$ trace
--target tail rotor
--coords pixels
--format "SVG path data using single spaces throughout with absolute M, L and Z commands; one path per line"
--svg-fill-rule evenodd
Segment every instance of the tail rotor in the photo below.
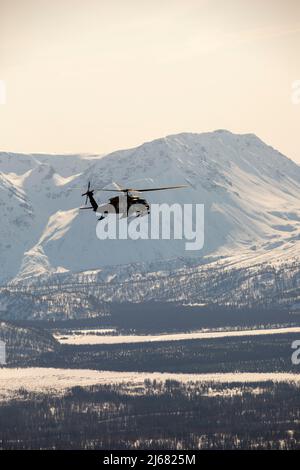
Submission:
M 85 205 L 87 205 L 88 199 L 88 195 L 90 192 L 94 193 L 92 192 L 94 191 L 90 191 L 90 180 L 88 183 L 88 187 L 86 192 L 82 194 L 82 196 L 86 196 L 85 203 Z
M 85 203 L 84 205 L 85 207 L 82 207 L 79 209 L 90 209 L 94 208 L 92 206 L 90 207 L 86 207 L 88 201 L 90 195 L 91 196 L 92 196 L 94 191 L 92 190 L 90 190 L 90 182 L 88 182 L 87 192 L 86 190 L 86 192 L 82 194 L 82 196 L 86 196 Z
M 85 206 L 80 209 L 92 209 L 95 211 L 97 211 L 98 205 L 93 196 L 94 192 L 94 189 L 91 189 L 91 185 L 89 180 L 87 190 L 86 192 L 82 194 L 82 196 L 86 196 L 85 202 Z M 87 207 L 86 206 L 89 199 L 91 206 Z

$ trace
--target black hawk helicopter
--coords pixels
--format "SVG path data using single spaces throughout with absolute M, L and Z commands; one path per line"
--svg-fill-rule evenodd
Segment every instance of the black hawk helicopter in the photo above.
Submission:
M 178 189 L 187 187 L 186 185 L 182 185 L 156 188 L 144 188 L 140 189 L 132 188 L 123 188 L 116 183 L 114 183 L 117 188 L 105 189 L 91 189 L 90 181 L 88 183 L 88 187 L 86 192 L 81 195 L 86 196 L 85 205 L 86 205 L 89 199 L 91 206 L 87 207 L 81 207 L 80 209 L 90 209 L 97 213 L 101 214 L 98 220 L 103 220 L 105 216 L 112 212 L 112 207 L 115 214 L 119 214 L 123 217 L 128 217 L 130 211 L 131 216 L 134 213 L 137 217 L 146 215 L 150 213 L 150 206 L 146 199 L 139 196 L 139 193 L 165 190 Z M 115 192 L 121 193 L 119 196 L 111 197 L 107 203 L 98 205 L 98 204 L 94 198 L 94 192 L 98 191 Z

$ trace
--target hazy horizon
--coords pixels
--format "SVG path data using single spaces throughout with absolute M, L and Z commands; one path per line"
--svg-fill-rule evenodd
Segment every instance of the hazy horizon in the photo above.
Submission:
M 223 129 L 240 134 L 252 133 L 299 164 L 300 160 L 300 135 L 299 131 L 300 105 L 292 101 L 292 85 L 300 79 L 300 4 L 298 0 L 251 0 L 227 0 L 226 5 L 220 0 L 173 0 L 166 2 L 139 0 L 86 1 L 66 0 L 48 2 L 44 0 L 2 0 L 0 7 L 0 79 L 6 83 L 6 103 L 0 105 L 1 151 L 24 153 L 67 154 L 106 154 L 116 150 L 135 147 L 145 142 L 169 135 L 186 132 L 199 133 Z

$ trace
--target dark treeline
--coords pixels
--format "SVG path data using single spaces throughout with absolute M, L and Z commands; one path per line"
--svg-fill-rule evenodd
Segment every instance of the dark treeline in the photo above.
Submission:
M 291 343 L 299 338 L 299 334 L 289 334 L 267 335 L 247 337 L 233 337 L 203 340 L 189 340 L 158 342 L 149 342 L 133 344 L 79 345 L 63 345 L 58 350 L 41 355 L 32 361 L 32 365 L 48 367 L 77 368 L 83 368 L 103 370 L 128 371 L 149 371 L 197 373 L 214 372 L 232 372 L 236 371 L 257 372 L 289 371 L 298 373 L 300 366 L 293 365 L 291 360 L 292 352 Z
M 86 389 L 76 387 L 63 396 L 29 394 L 23 391 L 23 396 L 16 400 L 2 404 L 0 411 L 0 448 L 5 449 L 213 449 L 300 449 L 300 399 L 299 388 L 291 384 L 258 383 L 254 384 L 181 384 L 175 381 L 157 382 L 147 380 L 143 386 L 133 388 L 130 384 L 97 386 Z
M 176 331 L 185 331 L 204 328 L 245 327 L 250 327 L 263 325 L 296 323 L 300 324 L 300 315 L 292 314 L 288 310 L 281 308 L 237 308 L 214 305 L 206 306 L 185 306 L 174 303 L 150 302 L 146 302 L 142 304 L 123 303 L 121 304 L 113 303 L 110 308 L 110 314 L 112 323 L 120 329 L 126 330 L 131 329 L 141 332 Z
M 60 349 L 60 346 L 49 331 L 38 328 L 30 327 L 21 327 L 11 322 L 5 322 L 0 320 L 0 341 L 5 342 L 6 360 L 7 365 L 29 365 L 33 361 L 41 354 L 45 352 L 52 352 Z
M 276 324 L 289 325 L 300 325 L 300 314 L 296 312 L 292 313 L 288 309 L 280 308 L 236 308 L 213 305 L 209 306 L 185 306 L 174 303 L 158 302 L 146 302 L 142 303 L 120 303 L 102 304 L 102 310 L 106 310 L 106 315 L 96 316 L 92 318 L 70 319 L 42 320 L 15 320 L 15 323 L 21 326 L 31 326 L 49 329 L 53 328 L 114 327 L 124 332 L 154 333 L 164 331 L 186 331 L 204 328 L 245 327 L 264 326 Z

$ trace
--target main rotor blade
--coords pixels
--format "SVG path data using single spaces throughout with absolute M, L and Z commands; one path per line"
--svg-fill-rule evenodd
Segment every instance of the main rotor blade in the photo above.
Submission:
M 178 186 L 161 187 L 157 188 L 139 189 L 129 189 L 129 191 L 136 192 L 148 192 L 155 191 L 166 190 L 177 189 L 186 188 L 189 186 L 185 185 L 176 185 Z
M 178 185 L 176 186 L 163 187 L 155 188 L 150 188 L 144 189 L 146 188 L 138 189 L 134 188 L 114 189 L 97 189 L 96 191 L 118 192 L 125 192 L 123 193 L 130 192 L 147 192 L 165 190 L 178 189 L 190 187 L 187 185 Z
M 126 188 L 125 190 L 121 189 L 123 190 L 115 189 L 104 189 L 101 188 L 93 190 L 96 192 L 100 191 L 111 192 L 127 192 Z

